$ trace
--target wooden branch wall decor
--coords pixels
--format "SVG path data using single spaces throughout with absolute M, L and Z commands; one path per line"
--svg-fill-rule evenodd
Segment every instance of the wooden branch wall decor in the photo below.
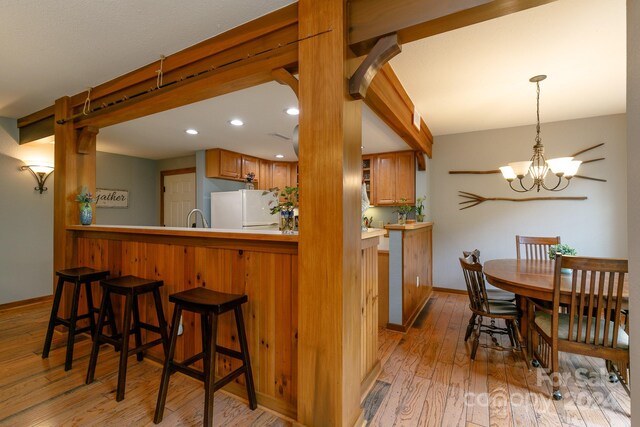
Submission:
M 494 170 L 455 170 L 449 171 L 449 174 L 497 174 L 501 173 L 499 169 Z M 605 145 L 605 143 L 601 143 L 591 147 L 581 150 L 574 154 L 570 157 L 575 157 L 579 155 L 594 149 Z M 574 178 L 583 179 L 601 182 L 607 182 L 607 179 L 596 178 L 583 175 L 575 175 Z M 604 160 L 606 158 L 602 157 L 582 161 L 582 165 L 586 164 Z
M 587 196 L 568 196 L 554 197 L 556 196 L 548 197 L 538 197 L 522 198 L 518 199 L 514 198 L 505 198 L 499 197 L 491 198 L 485 197 L 471 193 L 459 191 L 459 196 L 468 200 L 459 203 L 460 205 L 469 204 L 468 206 L 461 207 L 460 210 L 471 208 L 487 201 L 503 201 L 522 202 L 546 200 L 587 200 Z

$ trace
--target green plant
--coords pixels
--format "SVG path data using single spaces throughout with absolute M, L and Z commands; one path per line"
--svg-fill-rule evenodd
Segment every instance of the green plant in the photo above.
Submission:
M 556 253 L 560 253 L 563 255 L 576 255 L 577 251 L 573 248 L 570 246 L 566 244 L 560 244 L 556 245 L 551 245 L 549 248 L 548 256 L 549 254 L 549 259 L 554 260 L 555 258 Z
M 270 209 L 271 214 L 275 214 L 284 210 L 292 210 L 298 206 L 298 187 L 292 187 L 286 186 L 282 191 L 277 187 L 272 188 L 262 193 L 264 194 L 273 193 L 277 197 L 277 201 L 274 206 Z M 273 204 L 274 202 L 269 203 Z
M 81 192 L 77 195 L 75 199 L 77 202 L 86 203 L 92 203 L 95 201 L 93 196 L 91 192 L 88 191 L 87 187 L 83 187 Z
M 392 211 L 394 212 L 405 215 L 412 211 L 414 207 L 408 205 L 407 200 L 406 198 L 401 198 L 400 201 L 402 204 L 398 206 L 397 210 Z
M 425 208 L 423 203 L 426 201 L 426 194 L 425 196 L 417 198 L 415 207 L 416 215 L 422 215 L 424 214 L 424 210 Z

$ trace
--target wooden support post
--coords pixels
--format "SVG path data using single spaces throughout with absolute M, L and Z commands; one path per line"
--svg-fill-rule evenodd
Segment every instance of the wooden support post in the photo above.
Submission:
M 79 221 L 78 203 L 74 199 L 82 186 L 86 186 L 90 191 L 95 192 L 96 152 L 95 145 L 95 133 L 86 148 L 87 153 L 82 155 L 78 154 L 76 142 L 76 133 L 73 122 L 62 124 L 55 123 L 54 127 L 55 137 L 55 165 L 54 198 L 54 245 L 53 252 L 54 264 L 54 271 L 75 266 L 77 254 L 76 245 L 72 232 L 66 230 L 68 225 L 77 225 Z M 68 116 L 72 110 L 69 97 L 62 97 L 55 102 L 55 120 L 61 119 Z M 63 314 L 68 308 L 64 301 L 70 301 L 70 295 L 65 295 L 62 306 Z M 53 279 L 56 275 L 52 275 L 52 281 L 55 286 Z
M 300 187 L 301 195 L 299 249 L 299 275 L 298 408 L 298 422 L 308 426 L 352 426 L 363 421 L 360 405 L 360 288 L 361 284 L 360 187 L 361 101 L 353 101 L 348 95 L 347 80 L 353 70 L 348 69 L 346 39 L 346 2 L 342 0 L 299 0 L 299 35 L 302 40 L 299 45 L 300 102 Z

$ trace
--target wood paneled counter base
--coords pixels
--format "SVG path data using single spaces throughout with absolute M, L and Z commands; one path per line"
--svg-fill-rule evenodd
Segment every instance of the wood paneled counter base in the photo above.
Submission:
M 164 281 L 161 293 L 165 318 L 171 318 L 172 307 L 168 300 L 170 294 L 196 287 L 249 296 L 244 317 L 258 403 L 293 419 L 297 417 L 298 363 L 298 236 L 269 231 L 250 233 L 243 231 L 153 227 L 104 226 L 68 226 L 75 242 L 74 263 L 92 268 L 110 270 L 112 277 L 130 275 Z M 362 234 L 360 356 L 360 380 L 363 394 L 372 384 L 380 371 L 380 362 L 377 355 L 378 282 L 377 245 L 385 230 L 370 230 Z M 199 317 L 185 311 L 183 320 L 184 334 L 177 339 L 176 360 L 199 351 L 201 342 Z M 233 315 L 228 313 L 220 316 L 218 327 L 218 344 L 239 350 Z M 153 298 L 141 298 L 141 321 L 156 324 Z M 238 367 L 239 361 L 218 354 L 217 376 L 224 376 Z M 243 377 L 224 388 L 246 399 Z M 149 350 L 150 357 L 162 361 L 163 356 L 159 348 Z M 101 294 L 98 284 L 94 284 L 94 298 L 99 298 Z M 118 314 L 122 303 L 114 299 L 114 309 Z
M 165 281 L 161 292 L 165 317 L 169 319 L 172 308 L 168 301 L 169 294 L 196 287 L 202 287 L 223 292 L 248 295 L 248 302 L 244 315 L 256 390 L 259 404 L 295 419 L 297 400 L 297 366 L 298 284 L 297 236 L 274 233 L 235 233 L 160 227 L 72 226 L 76 250 L 74 257 L 76 264 L 111 271 L 112 276 L 130 275 Z M 194 354 L 201 344 L 199 317 L 185 312 L 183 319 L 184 334 L 179 339 L 175 357 L 180 360 L 184 354 Z M 239 350 L 233 315 L 227 313 L 219 317 L 218 344 Z M 223 376 L 237 368 L 240 362 L 218 354 L 217 375 Z M 146 298 L 141 304 L 141 321 L 156 324 L 152 298 Z M 224 388 L 246 399 L 242 377 Z M 163 361 L 161 349 L 150 349 L 149 355 Z M 115 301 L 114 310 L 119 311 L 120 301 Z M 99 286 L 94 285 L 94 292 L 100 294 Z

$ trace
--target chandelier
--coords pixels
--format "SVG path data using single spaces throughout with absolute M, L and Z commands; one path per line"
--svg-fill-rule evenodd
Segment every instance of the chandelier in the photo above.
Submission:
M 547 75 L 539 75 L 531 78 L 530 82 L 536 83 L 537 103 L 537 119 L 535 143 L 533 150 L 534 154 L 529 161 L 521 161 L 509 163 L 508 166 L 499 167 L 503 176 L 509 183 L 510 188 L 517 192 L 526 192 L 535 189 L 538 193 L 541 188 L 550 191 L 560 191 L 566 188 L 569 184 L 571 179 L 577 172 L 579 167 L 582 162 L 578 160 L 573 160 L 573 157 L 564 157 L 546 160 L 544 156 L 544 147 L 541 141 L 540 134 L 540 81 L 546 79 Z M 556 176 L 557 180 L 548 185 L 545 179 L 549 170 Z M 524 180 L 527 175 L 531 175 L 532 180 L 531 184 L 525 184 Z M 519 187 L 514 185 L 515 179 L 518 179 Z

